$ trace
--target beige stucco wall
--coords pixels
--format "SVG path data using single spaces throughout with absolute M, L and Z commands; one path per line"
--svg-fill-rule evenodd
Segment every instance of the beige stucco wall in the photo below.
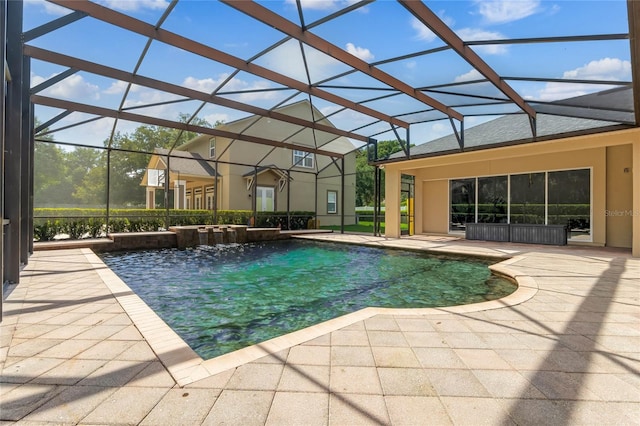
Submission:
M 293 167 L 293 149 L 280 148 L 237 140 L 216 137 L 216 157 L 219 161 L 218 172 L 222 177 L 218 194 L 219 200 L 218 206 L 222 209 L 253 209 L 253 189 L 247 189 L 247 181 L 245 175 L 254 171 L 253 165 L 278 167 L 284 172 L 291 168 L 291 182 L 280 191 L 279 184 L 279 176 L 271 172 L 264 172 L 258 175 L 258 186 L 274 187 L 275 191 L 275 210 L 286 211 L 288 205 L 291 211 L 315 211 L 316 205 L 321 225 L 339 225 L 341 221 L 341 211 L 345 212 L 345 224 L 355 224 L 355 153 L 347 154 L 345 158 L 345 183 L 343 204 L 340 170 L 328 156 L 315 155 L 313 169 L 298 165 Z M 297 126 L 271 119 L 263 118 L 256 121 L 255 116 L 221 127 L 225 130 L 273 140 L 283 140 L 295 133 L 295 136 L 287 141 L 300 146 L 296 149 L 319 146 L 325 143 L 342 143 L 352 147 L 344 137 L 334 141 L 335 137 L 318 132 L 314 136 L 309 129 L 296 134 Z M 178 149 L 198 153 L 204 158 L 209 158 L 209 135 L 202 135 Z M 282 109 L 283 113 L 309 120 L 318 118 L 310 116 L 308 105 L 298 103 Z M 327 214 L 327 192 L 330 190 L 338 192 L 338 214 Z M 320 170 L 317 188 L 315 174 Z M 332 125 L 326 120 L 321 120 L 321 124 Z M 337 158 L 337 164 L 342 165 L 341 160 Z M 331 138 L 324 141 L 321 137 Z
M 629 248 L 632 244 L 632 215 L 628 213 L 633 210 L 633 198 L 632 194 L 633 184 L 632 173 L 633 153 L 632 144 L 607 147 L 606 155 L 607 161 L 606 224 L 607 246 Z
M 420 204 L 422 211 L 422 227 L 416 226 L 416 233 L 448 233 L 448 179 L 582 168 L 592 168 L 592 244 L 604 246 L 609 244 L 626 247 L 640 245 L 640 220 L 637 214 L 629 215 L 633 218 L 620 221 L 607 220 L 607 210 L 611 207 L 628 205 L 633 197 L 633 211 L 640 202 L 636 200 L 640 191 L 640 183 L 634 183 L 639 173 L 623 174 L 608 170 L 608 165 L 618 171 L 626 163 L 633 162 L 632 171 L 637 169 L 637 146 L 640 142 L 640 131 L 633 129 L 552 141 L 455 154 L 438 157 L 405 161 L 385 165 L 386 181 L 385 193 L 386 209 L 386 235 L 392 237 L 399 235 L 399 223 L 390 225 L 389 220 L 399 221 L 399 216 L 394 213 L 399 207 L 400 174 L 416 175 L 416 181 L 423 181 L 423 190 L 416 193 L 416 204 Z M 624 188 L 619 196 L 610 194 L 619 187 Z M 624 235 L 632 235 L 633 222 L 633 238 L 625 240 Z M 636 186 L 629 189 L 629 181 Z M 633 142 L 634 146 L 631 154 L 630 147 Z

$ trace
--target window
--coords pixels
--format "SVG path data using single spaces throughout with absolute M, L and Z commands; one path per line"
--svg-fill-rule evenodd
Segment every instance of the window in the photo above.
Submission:
M 478 217 L 477 221 L 480 223 L 507 223 L 507 215 L 508 181 L 507 176 L 496 176 L 492 177 L 482 177 L 478 178 L 477 186 L 478 208 Z
M 545 224 L 545 173 L 526 173 L 528 174 L 511 175 L 511 198 L 510 223 L 535 224 Z
M 567 225 L 570 230 L 570 238 L 577 239 L 588 239 L 591 233 L 591 220 L 590 169 L 582 169 L 580 170 L 557 171 L 548 173 L 548 224 L 552 224 Z
M 476 178 L 470 179 L 450 180 L 450 231 L 456 231 L 465 230 L 467 221 L 471 223 L 475 222 L 475 210 Z
M 327 194 L 327 213 L 330 214 L 336 214 L 337 212 L 337 191 L 328 191 Z
M 209 157 L 211 158 L 215 158 L 215 153 L 216 141 L 215 137 L 209 139 Z
M 275 192 L 273 187 L 264 187 L 258 186 L 256 189 L 256 211 L 275 211 Z
M 293 150 L 293 165 L 296 166 L 308 168 L 314 168 L 314 154 L 303 151 L 297 150 Z
M 464 231 L 467 223 L 499 223 L 565 225 L 570 229 L 569 239 L 587 241 L 591 240 L 591 170 L 587 169 L 542 172 L 463 179 L 454 179 L 450 181 L 450 231 Z

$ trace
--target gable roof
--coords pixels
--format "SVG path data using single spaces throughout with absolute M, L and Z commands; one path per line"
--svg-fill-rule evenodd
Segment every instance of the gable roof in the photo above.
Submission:
M 246 117 L 217 126 L 216 129 L 251 136 L 256 136 L 273 139 L 278 142 L 292 143 L 290 149 L 305 149 L 304 145 L 291 139 L 292 133 L 298 141 L 303 140 L 313 141 L 313 144 L 308 144 L 307 149 L 311 152 L 314 148 L 329 152 L 347 154 L 359 148 L 351 140 L 346 137 L 327 133 L 320 130 L 313 131 L 312 129 L 299 126 L 298 130 L 293 130 L 289 133 L 282 133 L 287 127 L 296 125 L 287 124 L 275 118 L 251 115 Z M 337 128 L 307 99 L 274 108 L 273 111 L 333 128 Z M 176 150 L 184 151 L 189 149 L 193 145 L 205 139 L 211 139 L 211 135 L 201 134 L 176 148 Z M 272 123 L 266 127 L 260 127 L 260 123 Z M 274 128 L 279 130 L 274 132 Z M 283 124 L 274 126 L 274 124 Z
M 170 172 L 187 175 L 215 177 L 217 174 L 213 166 L 199 154 L 185 151 L 177 151 L 175 150 L 171 152 L 171 156 L 169 162 L 170 168 Z M 161 156 L 160 160 L 166 163 L 165 158 L 170 153 L 169 149 L 157 148 L 154 151 L 155 154 Z

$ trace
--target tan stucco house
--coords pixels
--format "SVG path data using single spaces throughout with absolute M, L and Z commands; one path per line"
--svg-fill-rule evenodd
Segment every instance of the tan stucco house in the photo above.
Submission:
M 297 126 L 260 116 L 252 116 L 215 128 L 224 131 L 278 141 L 285 141 L 292 144 L 292 148 L 267 146 L 236 139 L 201 135 L 178 147 L 167 157 L 169 150 L 157 149 L 150 160 L 141 184 L 146 187 L 146 206 L 150 209 L 156 207 L 156 191 L 165 188 L 164 169 L 169 169 L 169 189 L 174 192 L 174 209 L 185 209 L 279 211 L 315 211 L 321 225 L 340 225 L 343 209 L 345 224 L 355 223 L 355 147 L 347 138 L 326 135 L 327 140 L 321 140 L 323 134 L 307 129 L 297 133 Z M 305 100 L 277 109 L 280 113 L 334 127 L 331 123 Z M 305 145 L 311 149 L 328 146 L 341 152 L 349 152 L 344 157 L 344 168 L 342 160 L 305 151 Z
M 400 208 L 402 183 L 408 179 L 413 181 L 415 198 L 413 216 L 415 234 L 464 235 L 466 223 L 532 223 L 542 225 L 566 225 L 570 228 L 568 243 L 631 249 L 634 256 L 640 256 L 640 129 L 620 126 L 619 122 L 633 122 L 631 90 L 626 89 L 604 92 L 563 101 L 565 105 L 585 106 L 584 110 L 573 116 L 554 115 L 554 105 L 539 107 L 536 120 L 537 138 L 533 138 L 528 116 L 508 115 L 465 130 L 464 150 L 460 150 L 459 141 L 454 134 L 411 148 L 410 158 L 399 152 L 379 164 L 385 168 L 386 237 L 400 236 Z M 597 102 L 615 104 L 620 112 L 630 117 L 611 117 L 611 122 L 596 119 L 586 106 L 592 103 L 589 96 L 598 97 Z

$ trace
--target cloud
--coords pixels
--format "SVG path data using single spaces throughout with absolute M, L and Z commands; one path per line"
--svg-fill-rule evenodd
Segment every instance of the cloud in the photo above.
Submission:
M 246 91 L 255 90 L 263 90 L 273 88 L 271 82 L 264 80 L 260 80 L 249 82 L 234 77 L 223 86 L 219 91 L 226 92 Z M 184 80 L 183 85 L 189 88 L 206 93 L 211 93 L 215 90 L 228 78 L 229 74 L 221 74 L 218 79 L 210 78 L 200 79 L 190 76 Z M 243 93 L 238 95 L 238 100 L 245 102 L 249 102 L 264 99 L 271 99 L 275 97 L 275 92 L 266 91 L 262 92 Z
M 437 37 L 429 28 L 416 18 L 415 17 L 411 19 L 411 26 L 416 32 L 415 37 L 419 40 L 430 42 L 434 41 Z
M 355 46 L 353 43 L 346 43 L 346 51 L 364 61 L 368 62 L 374 59 L 374 55 L 370 51 L 369 49 Z
M 50 87 L 42 91 L 41 94 L 58 98 L 68 99 L 76 101 L 89 100 L 96 100 L 100 99 L 100 87 L 88 82 L 80 75 L 76 74 L 70 76 Z M 32 74 L 31 77 L 32 88 L 56 75 L 57 74 L 53 74 L 47 78 Z
M 562 77 L 569 79 L 582 79 L 609 80 L 618 81 L 631 79 L 631 63 L 628 61 L 609 57 L 598 60 L 595 60 L 575 69 L 564 72 Z M 565 83 L 552 82 L 545 84 L 543 89 L 538 92 L 537 96 L 528 96 L 527 99 L 535 99 L 545 101 L 551 101 L 579 96 L 594 92 L 602 89 L 602 85 L 597 85 L 578 83 Z
M 428 27 L 415 17 L 412 17 L 410 24 L 416 33 L 415 38 L 422 41 L 429 42 L 433 41 L 438 38 Z M 452 27 L 455 22 L 453 18 L 444 15 L 444 11 L 440 11 L 438 15 L 440 18 L 447 26 Z
M 307 83 L 307 76 L 304 64 L 301 57 L 300 47 L 297 41 L 289 41 L 270 52 L 259 59 L 259 64 L 263 66 L 279 73 L 295 79 L 299 81 Z M 334 76 L 345 69 L 344 65 L 340 62 L 332 57 L 309 46 L 304 45 L 306 61 L 308 65 L 310 74 L 313 81 L 319 81 Z
M 458 36 L 464 41 L 497 40 L 501 40 L 506 38 L 504 35 L 498 32 L 469 28 L 463 28 L 455 31 Z M 499 55 L 506 54 L 508 50 L 506 45 L 479 45 L 472 48 L 479 53 L 484 53 L 490 55 Z
M 594 60 L 583 66 L 563 73 L 563 78 L 584 79 L 622 80 L 623 79 L 631 79 L 631 63 L 628 61 L 615 58 L 607 58 L 609 57 L 598 60 Z
M 540 0 L 476 0 L 475 2 L 478 7 L 478 12 L 488 23 L 495 24 L 500 24 L 512 22 L 525 18 L 539 12 L 540 8 Z
M 70 10 L 65 8 L 43 0 L 25 0 L 24 2 L 25 6 L 29 6 L 40 7 L 43 9 L 46 14 L 57 16 L 62 16 L 67 14 L 71 12 Z
M 468 72 L 464 74 L 455 77 L 454 82 L 457 83 L 462 82 L 473 81 L 482 79 L 486 78 L 483 75 L 474 68 Z
M 303 9 L 324 10 L 334 10 L 339 8 L 340 1 L 334 0 L 300 0 Z M 286 3 L 297 7 L 296 0 L 286 0 Z
M 159 10 L 157 9 L 163 10 L 167 8 L 169 4 L 166 0 L 102 0 L 100 3 L 107 7 L 118 10 L 123 11 L 136 11 L 144 9 Z
M 124 81 L 117 81 L 112 83 L 110 87 L 102 91 L 103 94 L 111 95 L 115 95 L 124 94 L 125 91 L 129 83 Z M 133 84 L 130 89 L 128 93 L 134 93 L 140 91 L 143 87 Z

